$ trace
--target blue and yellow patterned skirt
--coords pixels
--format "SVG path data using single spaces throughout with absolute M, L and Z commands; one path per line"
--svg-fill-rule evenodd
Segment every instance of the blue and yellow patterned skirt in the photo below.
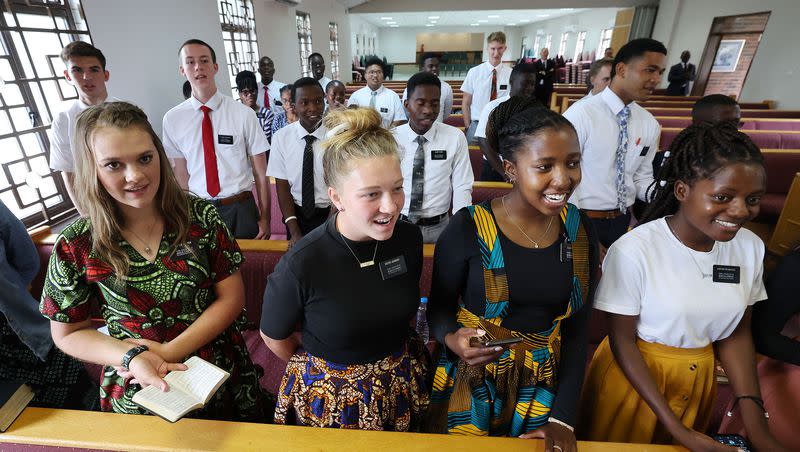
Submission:
M 318 427 L 343 428 L 366 430 L 419 431 L 422 416 L 429 405 L 427 378 L 429 367 L 429 356 L 415 332 L 401 350 L 381 360 L 367 364 L 347 365 L 336 364 L 311 355 L 302 349 L 290 358 L 280 388 L 275 414 L 275 424 L 293 424 Z

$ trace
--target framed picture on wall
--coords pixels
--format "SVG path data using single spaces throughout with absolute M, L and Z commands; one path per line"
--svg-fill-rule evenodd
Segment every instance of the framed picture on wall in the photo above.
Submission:
M 722 40 L 720 42 L 712 68 L 712 72 L 733 72 L 736 70 L 740 56 L 746 41 L 744 39 L 728 40 Z

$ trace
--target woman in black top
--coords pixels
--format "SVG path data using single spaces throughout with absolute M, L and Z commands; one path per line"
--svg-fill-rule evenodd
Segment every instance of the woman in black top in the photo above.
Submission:
M 509 195 L 458 211 L 437 243 L 429 308 L 434 335 L 449 349 L 438 360 L 428 426 L 433 431 L 465 434 L 545 438 L 546 450 L 575 451 L 576 441 L 572 430 L 584 374 L 591 303 L 590 289 L 595 271 L 596 243 L 584 217 L 566 200 L 581 180 L 579 144 L 573 127 L 565 118 L 543 108 L 533 108 L 529 100 L 513 97 L 491 113 L 486 140 L 503 155 L 506 174 L 514 185 Z M 522 342 L 508 346 L 483 346 L 481 341 L 521 337 Z
M 770 431 L 777 440 L 789 450 L 800 450 L 800 437 L 797 433 L 797 414 L 800 408 L 800 245 L 783 258 L 778 266 L 769 276 L 766 281 L 768 300 L 757 303 L 753 309 L 752 326 L 753 339 L 756 351 L 769 357 L 758 363 L 758 376 L 764 407 L 769 414 L 768 422 Z M 730 415 L 724 418 L 720 428 L 720 433 L 735 433 L 746 435 L 740 410 L 731 409 Z
M 339 212 L 324 225 L 305 236 L 284 256 L 268 279 L 261 322 L 262 335 L 269 348 L 288 363 L 278 397 L 274 422 L 326 427 L 408 431 L 418 429 L 420 414 L 427 408 L 428 398 L 425 382 L 428 367 L 424 347 L 409 326 L 419 304 L 419 281 L 422 265 L 422 238 L 418 228 L 398 220 L 404 200 L 403 183 L 396 144 L 390 132 L 382 128 L 380 116 L 372 108 L 331 111 L 324 120 L 330 131 L 325 142 L 324 169 L 329 196 Z M 303 332 L 299 335 L 294 332 L 298 323 Z

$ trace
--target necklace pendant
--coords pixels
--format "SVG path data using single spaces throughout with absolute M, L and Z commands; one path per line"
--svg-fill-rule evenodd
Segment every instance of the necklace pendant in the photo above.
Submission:
M 534 248 L 536 249 L 540 248 L 539 247 L 538 243 L 534 243 Z
M 151 248 L 149 247 L 145 247 L 145 252 L 149 254 L 151 253 Z
M 360 268 L 364 268 L 372 266 L 375 264 L 374 260 L 368 260 L 370 261 L 363 262 L 359 262 Z

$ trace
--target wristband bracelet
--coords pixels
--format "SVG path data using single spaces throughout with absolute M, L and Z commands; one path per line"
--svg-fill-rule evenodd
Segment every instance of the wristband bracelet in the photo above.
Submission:
M 736 396 L 730 410 L 725 415 L 731 418 L 734 410 L 738 404 L 741 399 L 747 399 L 753 401 L 761 410 L 763 412 L 766 419 L 769 419 L 769 414 L 766 409 L 762 398 L 757 396 L 749 395 L 745 395 L 741 396 Z
M 144 352 L 149 350 L 148 346 L 143 345 L 139 345 L 132 348 L 127 352 L 125 354 L 122 359 L 122 366 L 125 370 L 129 370 L 129 365 L 132 359 Z
M 561 425 L 570 430 L 574 432 L 574 427 L 564 422 L 559 420 L 552 417 L 548 418 L 548 422 L 555 423 Z
M 288 224 L 288 222 L 293 220 L 297 220 L 297 217 L 295 216 L 290 216 L 283 220 L 284 224 Z

